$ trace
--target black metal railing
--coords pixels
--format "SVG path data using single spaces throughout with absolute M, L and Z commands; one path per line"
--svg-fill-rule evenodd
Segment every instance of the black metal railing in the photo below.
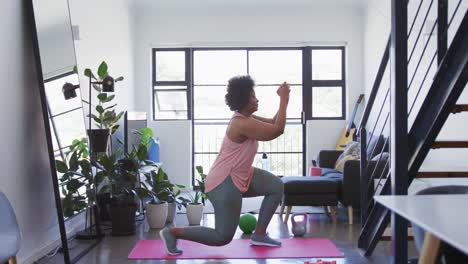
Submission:
M 361 219 L 362 229 L 358 244 L 360 248 L 364 249 L 366 255 L 370 255 L 388 223 L 391 215 L 382 207 L 375 204 L 373 196 L 377 194 L 390 194 L 390 181 L 401 182 L 404 187 L 391 192 L 402 194 L 406 193 L 407 187 L 422 163 L 429 149 L 429 140 L 435 140 L 435 133 L 439 131 L 448 114 L 448 109 L 455 104 L 454 98 L 458 98 L 461 84 L 466 83 L 466 77 L 459 74 L 464 65 L 464 61 L 460 58 L 454 59 L 448 55 L 455 57 L 463 55 L 463 34 L 466 30 L 466 9 L 464 16 L 450 47 L 451 54 L 447 53 L 448 40 L 447 34 L 460 7 L 462 0 L 458 1 L 448 22 L 448 16 L 447 0 L 437 0 L 435 5 L 433 0 L 423 6 L 424 0 L 420 0 L 415 12 L 406 16 L 407 7 L 396 1 L 392 1 L 392 33 L 385 48 L 359 127 L 358 134 L 361 144 Z M 405 223 L 401 219 L 393 221 L 399 223 L 398 230 L 394 228 L 398 241 L 405 244 L 395 250 L 402 250 L 399 255 L 405 257 L 406 233 Z M 403 172 L 395 173 L 390 165 L 392 158 L 396 163 L 405 164 Z M 410 30 L 406 33 L 406 23 L 398 30 L 400 19 L 411 20 Z M 420 36 L 429 23 L 430 28 L 429 37 L 425 40 Z M 433 48 L 430 43 L 437 25 L 437 45 Z M 398 149 L 398 140 L 407 141 L 408 149 Z M 437 19 L 432 22 L 427 17 L 437 7 Z M 409 65 L 415 66 L 412 72 L 403 77 L 400 72 L 405 72 Z M 413 136 L 419 133 L 418 126 L 429 129 L 425 135 Z M 428 127 L 426 123 L 431 118 L 435 118 L 440 122 Z M 436 77 L 431 83 L 430 72 L 437 66 Z M 435 111 L 433 116 L 426 115 L 430 106 L 441 111 Z M 376 97 L 385 94 L 380 105 L 375 105 Z M 427 97 L 438 97 L 438 108 Z M 409 118 L 412 113 L 417 114 L 413 124 L 408 123 Z M 403 35 L 403 30 L 406 35 L 404 39 L 397 43 L 396 36 Z M 377 145 L 369 144 L 376 139 L 382 140 L 383 144 Z M 423 15 L 422 21 L 416 32 L 417 19 Z M 383 81 L 384 77 L 388 73 L 391 85 Z M 396 49 L 398 45 L 407 47 L 403 51 Z M 405 64 L 394 65 L 403 59 L 407 60 Z M 416 85 L 416 76 L 421 76 L 419 85 Z M 390 152 L 390 158 L 385 158 L 383 152 Z M 457 82 L 450 84 L 446 78 L 451 78 Z M 405 109 L 403 116 L 397 116 L 401 109 Z M 403 17 L 395 17 L 400 10 Z M 414 37 L 414 42 L 411 46 L 408 42 Z M 412 99 L 408 101 L 410 93 L 414 93 Z M 405 94 L 401 89 L 404 80 Z M 422 51 L 417 55 L 418 45 Z M 391 139 L 391 134 L 400 136 Z M 376 158 L 372 159 L 375 154 L 381 154 Z M 397 92 L 399 100 L 394 100 Z M 438 64 L 434 65 L 436 55 Z M 409 135 L 407 127 L 411 127 Z M 440 94 L 442 87 L 445 92 Z M 399 156 L 394 155 L 398 150 Z M 390 97 L 394 98 L 390 104 Z M 390 141 L 394 141 L 391 148 Z M 410 104 L 405 104 L 406 99 Z M 428 62 L 422 62 L 429 58 Z M 446 69 L 450 68 L 454 73 Z M 370 121 L 372 114 L 374 119 Z M 408 155 L 402 155 L 406 151 Z M 394 84 L 399 81 L 400 85 Z

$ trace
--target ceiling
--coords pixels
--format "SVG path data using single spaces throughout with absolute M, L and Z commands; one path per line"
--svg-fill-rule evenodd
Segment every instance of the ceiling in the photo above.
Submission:
M 318 6 L 316 7 L 325 6 L 329 7 L 332 6 L 364 8 L 369 0 L 169 0 L 138 0 L 129 2 L 138 8 L 147 8 L 157 6 L 166 6 L 173 7 L 177 6 L 184 7 L 198 5 L 226 6 L 226 7 L 243 6 L 254 8 L 259 8 L 267 6 L 305 6 L 309 7 Z

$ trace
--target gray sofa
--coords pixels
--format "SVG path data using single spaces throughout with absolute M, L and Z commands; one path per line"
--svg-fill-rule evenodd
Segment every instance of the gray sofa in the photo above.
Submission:
M 284 223 L 287 223 L 291 210 L 292 206 L 323 206 L 328 213 L 328 206 L 331 209 L 333 222 L 336 223 L 336 206 L 339 202 L 348 208 L 349 223 L 353 225 L 353 211 L 360 208 L 360 160 L 349 160 L 345 162 L 343 172 L 334 170 L 336 161 L 343 151 L 331 150 L 323 150 L 319 152 L 317 165 L 322 168 L 322 175 L 318 177 L 314 176 L 306 177 L 302 176 L 288 177 L 283 177 L 284 189 L 284 193 L 281 205 L 280 216 L 282 217 L 285 208 L 287 208 Z M 386 164 L 388 157 L 387 142 L 383 136 L 369 136 L 369 145 L 367 153 L 367 157 L 369 161 L 368 172 L 375 172 L 375 176 L 385 175 L 388 171 Z M 373 184 L 368 187 L 374 188 Z
M 339 202 L 348 208 L 349 223 L 353 224 L 353 211 L 360 208 L 360 160 L 349 160 L 345 162 L 343 172 L 334 170 L 336 161 L 343 151 L 331 150 L 323 150 L 319 152 L 317 163 L 318 161 L 318 166 L 322 168 L 322 177 L 335 181 L 339 184 L 340 188 L 339 189 L 338 196 Z M 388 166 L 385 165 L 388 159 L 388 148 L 386 142 L 386 138 L 382 136 L 370 136 L 369 146 L 367 150 L 367 157 L 369 161 L 369 171 L 372 172 L 375 170 L 375 175 L 385 175 L 388 170 Z

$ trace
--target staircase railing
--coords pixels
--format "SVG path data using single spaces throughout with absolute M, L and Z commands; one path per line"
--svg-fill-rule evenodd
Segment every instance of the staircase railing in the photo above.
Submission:
M 453 107 L 466 83 L 466 73 L 464 57 L 468 44 L 464 46 L 467 20 L 466 10 L 459 10 L 462 0 L 458 1 L 451 15 L 449 17 L 447 0 L 432 0 L 424 5 L 424 0 L 419 1 L 416 11 L 411 15 L 406 14 L 407 6 L 399 1 L 392 0 L 392 34 L 388 41 L 359 126 L 359 136 L 361 144 L 361 217 L 362 229 L 357 246 L 365 250 L 366 256 L 371 254 L 389 222 L 390 215 L 385 208 L 374 203 L 373 195 L 391 193 L 391 180 L 401 187 L 392 190 L 392 194 L 405 194 L 408 185 L 415 176 L 447 117 L 453 111 Z M 465 15 L 448 50 L 447 33 L 458 11 Z M 400 232 L 397 238 L 402 247 L 396 250 L 404 250 L 397 255 L 406 257 L 406 234 L 406 223 L 402 221 L 394 232 Z M 388 160 L 382 154 L 375 160 L 369 162 L 367 153 L 386 153 L 390 147 L 391 156 Z M 437 47 L 431 49 L 430 41 L 437 25 Z M 384 140 L 379 149 L 369 144 L 376 137 Z M 435 79 L 431 82 L 431 73 L 436 56 L 438 65 Z M 398 21 L 412 21 L 407 35 L 403 35 L 407 30 L 407 22 L 398 30 Z M 428 18 L 433 9 L 437 7 L 437 20 L 431 22 Z M 425 40 L 420 37 L 429 24 L 430 30 L 429 37 Z M 406 164 L 404 171 L 394 172 L 397 163 Z M 383 96 L 382 103 L 377 107 L 374 102 L 379 94 Z M 401 78 L 401 72 L 405 72 L 410 64 L 414 70 Z M 399 149 L 398 142 L 407 142 L 408 148 Z M 412 125 L 408 124 L 409 117 L 417 113 Z M 410 93 L 415 94 L 409 104 L 405 103 Z M 404 91 L 395 83 L 404 80 Z M 406 46 L 406 51 L 397 50 L 396 45 Z M 386 73 L 389 77 L 390 85 L 383 81 Z M 418 31 L 415 30 L 418 19 L 422 19 Z M 406 63 L 396 65 L 403 57 L 407 59 Z M 421 44 L 422 50 L 418 57 L 417 47 Z M 424 69 L 423 58 L 430 61 Z M 410 37 L 415 39 L 411 46 L 408 42 Z M 370 123 L 371 113 L 376 116 Z M 397 35 L 404 36 L 397 42 Z M 399 96 L 390 103 L 390 97 L 394 98 Z M 417 85 L 417 75 L 421 79 Z M 405 109 L 404 115 L 401 114 L 401 109 Z M 388 124 L 390 119 L 393 119 L 392 124 Z M 411 127 L 409 135 L 407 127 Z M 390 138 L 396 135 L 400 137 Z M 388 143 L 393 142 L 392 146 Z M 396 156 L 397 151 L 400 155 Z

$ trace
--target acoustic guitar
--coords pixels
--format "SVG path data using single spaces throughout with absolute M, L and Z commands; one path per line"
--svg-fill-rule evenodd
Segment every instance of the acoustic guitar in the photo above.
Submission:
M 359 105 L 363 99 L 365 94 L 361 94 L 358 99 L 355 105 L 351 118 L 344 129 L 343 130 L 339 139 L 336 145 L 336 150 L 344 150 L 347 144 L 352 141 L 355 138 L 356 128 L 354 121 L 357 111 Z

